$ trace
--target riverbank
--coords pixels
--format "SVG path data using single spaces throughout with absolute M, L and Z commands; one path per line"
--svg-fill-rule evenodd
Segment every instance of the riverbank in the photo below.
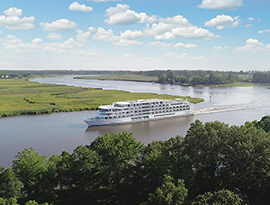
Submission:
M 43 114 L 59 112 L 67 112 L 89 110 L 96 110 L 100 105 L 109 104 L 118 101 L 122 101 L 142 99 L 155 99 L 153 98 L 170 99 L 179 98 L 186 99 L 193 103 L 203 102 L 203 99 L 172 95 L 160 95 L 152 93 L 132 93 L 124 91 L 112 90 L 103 90 L 100 88 L 88 88 L 50 84 L 43 84 L 35 82 L 26 81 L 19 79 L 5 79 L 0 81 L 0 102 L 1 108 L 0 113 L 0 117 L 17 116 L 22 115 Z
M 90 76 L 74 77 L 74 79 L 79 79 L 96 80 L 104 80 L 121 81 L 127 81 L 144 82 L 156 82 L 158 81 L 158 77 L 157 76 L 153 76 L 135 75 L 100 75 L 96 76 Z
M 158 78 L 157 76 L 153 76 L 135 75 L 101 75 L 97 76 L 90 76 L 74 77 L 74 79 L 78 79 L 95 80 L 104 80 L 121 81 L 125 81 L 144 82 L 150 82 L 159 83 Z M 205 84 L 196 85 L 193 87 L 207 87 L 205 86 L 214 87 L 243 87 L 258 86 L 265 85 L 267 84 L 262 84 L 247 82 L 236 82 L 232 83 L 225 84 L 209 85 L 203 85 Z M 178 84 L 176 83 L 172 85 L 191 86 L 194 86 L 190 84 Z M 168 83 L 160 83 L 161 84 L 170 84 Z

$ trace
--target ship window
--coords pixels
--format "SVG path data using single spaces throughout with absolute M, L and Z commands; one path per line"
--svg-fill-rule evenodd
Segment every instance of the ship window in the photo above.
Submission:
M 112 119 L 112 117 L 109 117 L 109 119 Z
M 105 117 L 105 119 L 108 119 L 108 117 Z

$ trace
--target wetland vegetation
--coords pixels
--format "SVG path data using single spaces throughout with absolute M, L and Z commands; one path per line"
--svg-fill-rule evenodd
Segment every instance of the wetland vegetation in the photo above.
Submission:
M 169 95 L 161 95 L 150 93 L 132 93 L 124 91 L 110 90 L 103 90 L 100 88 L 85 88 L 62 85 L 46 84 L 42 84 L 35 82 L 27 81 L 20 79 L 0 79 L 0 105 L 1 103 L 0 117 L 35 114 L 41 114 L 57 112 L 66 112 L 88 110 L 96 110 L 100 105 L 109 104 L 119 101 L 135 100 L 140 99 L 154 99 L 152 98 L 170 99 L 179 98 L 186 99 L 193 103 L 198 103 L 203 101 L 203 99 L 196 98 L 192 98 L 188 96 L 185 97 Z

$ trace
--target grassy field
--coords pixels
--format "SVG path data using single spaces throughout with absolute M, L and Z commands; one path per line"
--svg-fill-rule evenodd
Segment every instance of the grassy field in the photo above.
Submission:
M 203 101 L 204 99 L 166 95 L 160 95 L 149 93 L 133 93 L 122 91 L 85 88 L 61 85 L 43 84 L 15 79 L 7 79 L 1 80 L 0 78 L 0 117 L 36 114 L 40 114 L 58 112 L 66 112 L 88 110 L 95 110 L 101 105 L 110 104 L 117 101 L 122 101 L 142 99 L 151 99 L 155 98 L 168 99 L 180 98 L 187 99 L 193 103 L 198 103 Z
M 103 75 L 99 76 L 92 76 L 78 77 L 74 77 L 74 79 L 85 79 L 94 80 L 92 79 L 99 80 L 107 80 L 124 81 L 129 81 L 146 82 L 154 82 L 158 81 L 158 77 L 154 76 L 135 75 L 134 75 Z

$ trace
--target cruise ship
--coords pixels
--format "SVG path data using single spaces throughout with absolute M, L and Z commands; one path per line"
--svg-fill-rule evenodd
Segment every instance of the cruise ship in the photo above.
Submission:
M 173 100 L 151 99 L 146 100 L 142 100 L 122 102 L 116 102 L 111 105 L 100 106 L 96 117 L 92 118 L 87 118 L 83 121 L 89 125 L 87 126 L 94 126 L 109 125 L 129 123 L 139 122 L 153 120 L 157 120 L 167 118 L 186 116 L 193 115 L 192 106 L 189 102 L 184 100 L 178 99 Z

